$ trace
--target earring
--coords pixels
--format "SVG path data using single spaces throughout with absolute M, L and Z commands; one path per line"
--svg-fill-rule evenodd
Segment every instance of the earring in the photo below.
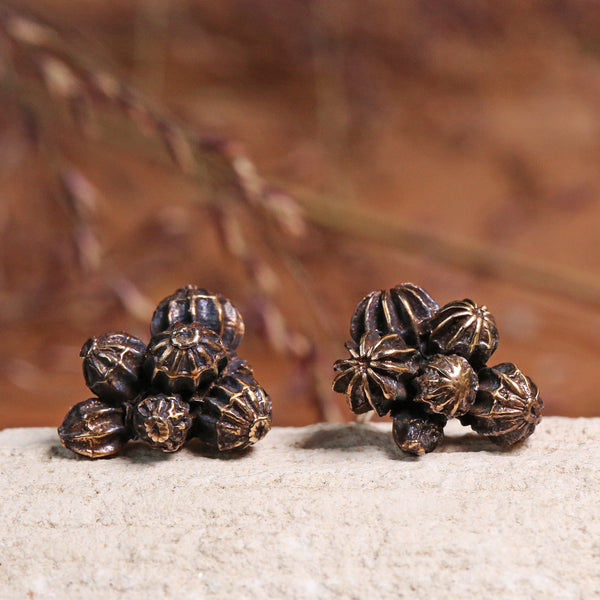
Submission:
M 152 316 L 150 341 L 147 347 L 140 339 L 122 332 L 110 333 L 88 339 L 81 349 L 86 386 L 97 396 L 76 404 L 70 409 L 58 431 L 63 446 L 79 454 L 93 458 L 109 456 L 118 453 L 130 439 L 140 440 L 161 451 L 174 453 L 188 440 L 196 437 L 207 449 L 219 451 L 241 450 L 262 439 L 271 428 L 272 410 L 269 396 L 255 379 L 250 365 L 235 352 L 244 334 L 244 324 L 240 313 L 226 297 L 192 286 L 186 286 L 161 301 Z
M 393 421 L 393 438 L 402 451 L 417 455 L 433 451 L 444 439 L 443 429 L 449 419 L 454 418 L 502 447 L 508 447 L 522 441 L 532 434 L 541 417 L 543 404 L 535 384 L 512 363 L 503 363 L 490 368 L 485 365 L 498 346 L 498 333 L 494 318 L 485 306 L 479 306 L 469 299 L 451 302 L 440 308 L 426 291 L 411 283 L 405 283 L 388 290 L 372 291 L 359 302 L 351 319 L 350 330 L 351 340 L 345 344 L 351 358 L 335 361 L 334 391 L 345 394 L 349 409 L 360 415 L 373 410 L 380 416 L 391 414 Z

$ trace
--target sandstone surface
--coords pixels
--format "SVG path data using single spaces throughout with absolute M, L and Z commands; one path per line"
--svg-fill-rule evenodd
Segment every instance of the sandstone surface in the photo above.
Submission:
M 275 598 L 279 599 L 452 598 L 543 599 L 600 597 L 600 419 L 546 418 L 525 445 L 503 452 L 456 423 L 450 423 L 445 447 L 420 459 L 404 455 L 393 445 L 390 423 L 359 425 L 318 425 L 302 428 L 276 428 L 251 450 L 237 457 L 211 457 L 192 445 L 170 456 L 131 443 L 122 456 L 94 461 L 81 458 L 62 448 L 54 429 L 10 429 L 0 432 L 0 599 L 131 598 Z

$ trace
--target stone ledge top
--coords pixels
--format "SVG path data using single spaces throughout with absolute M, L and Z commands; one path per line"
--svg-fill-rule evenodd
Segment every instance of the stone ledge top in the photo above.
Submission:
M 393 446 L 390 423 L 362 425 L 318 425 L 301 428 L 276 428 L 251 450 L 240 455 L 222 457 L 204 454 L 193 444 L 170 456 L 131 443 L 120 457 L 90 461 L 61 448 L 55 429 L 8 429 L 0 433 L 0 598 L 146 598 L 150 595 L 183 598 L 420 598 L 424 597 L 489 598 L 600 598 L 600 419 L 545 418 L 527 443 L 505 452 L 452 421 L 448 426 L 446 444 L 434 453 L 417 458 L 405 455 Z

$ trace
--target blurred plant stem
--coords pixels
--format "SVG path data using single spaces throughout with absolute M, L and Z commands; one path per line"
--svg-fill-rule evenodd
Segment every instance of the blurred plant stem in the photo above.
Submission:
M 511 282 L 595 306 L 600 305 L 600 280 L 596 277 L 566 266 L 522 258 L 500 250 L 466 241 L 420 232 L 393 222 L 390 218 L 378 218 L 368 211 L 342 201 L 336 201 L 303 189 L 290 188 L 291 192 L 304 207 L 307 220 L 317 225 L 347 236 L 387 245 L 408 253 L 417 253 L 436 261 L 465 269 L 480 276 L 499 277 Z

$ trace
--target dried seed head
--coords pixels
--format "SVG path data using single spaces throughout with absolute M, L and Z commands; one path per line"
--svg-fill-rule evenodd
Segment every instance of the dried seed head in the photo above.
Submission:
M 409 348 L 399 334 L 389 334 L 382 337 L 376 331 L 363 335 L 358 346 L 352 342 L 348 342 L 346 346 L 351 355 L 350 359 L 338 360 L 334 365 L 334 370 L 339 372 L 334 379 L 333 390 L 345 394 L 350 410 L 357 414 L 364 413 L 374 409 L 380 417 L 386 414 L 395 400 L 404 398 L 406 393 L 404 383 L 416 374 L 421 356 L 416 348 Z
M 245 327 L 240 313 L 228 299 L 219 294 L 213 294 L 203 289 L 189 285 L 179 289 L 172 295 L 167 297 L 160 302 L 153 315 L 151 323 L 151 332 L 153 336 L 169 328 L 174 324 L 179 322 L 187 324 L 194 323 L 199 323 L 201 327 L 211 330 L 219 335 L 227 348 L 233 351 L 239 344 L 244 334 Z
M 165 452 L 175 452 L 183 445 L 187 438 L 192 424 L 189 405 L 177 395 L 151 394 L 141 399 L 131 410 L 131 423 L 137 437 L 152 446 Z
M 200 398 L 192 397 L 195 422 L 194 433 L 208 447 L 221 451 L 242 449 L 262 439 L 270 431 L 272 420 L 272 411 L 270 399 L 264 390 L 253 377 L 243 360 L 236 365 L 237 369 L 228 367 L 220 378 L 214 382 L 205 396 Z
M 351 320 L 350 333 L 353 340 L 358 344 L 364 334 L 376 330 L 382 334 L 397 333 L 401 335 L 409 346 L 419 347 L 428 334 L 428 320 L 439 308 L 438 304 L 432 299 L 426 291 L 412 283 L 403 283 L 389 290 L 381 290 L 372 292 L 360 301 L 356 308 Z
M 426 411 L 423 405 L 415 402 L 402 402 L 395 405 L 392 410 L 394 440 L 400 449 L 410 454 L 421 455 L 433 451 L 444 439 L 443 429 L 447 420 L 442 414 L 431 414 Z
M 543 403 L 539 395 L 537 386 L 512 363 L 503 363 L 494 367 L 481 369 L 478 374 L 479 386 L 475 403 L 467 414 L 460 419 L 463 425 L 469 425 L 478 433 L 487 437 L 492 441 L 502 446 L 510 446 L 525 439 L 533 433 L 542 416 Z
M 61 442 L 64 447 L 76 453 L 93 458 L 103 457 L 112 455 L 120 451 L 129 439 L 129 435 L 125 423 L 125 412 L 123 408 L 113 406 L 96 398 L 91 398 L 77 404 L 70 409 L 58 431 Z
M 203 328 L 199 323 L 186 324 L 178 322 L 166 330 L 155 335 L 151 340 L 146 353 L 145 367 L 153 386 L 166 393 L 193 394 L 197 388 L 207 385 L 216 378 L 227 362 L 227 351 L 220 338 L 213 330 Z
M 414 381 L 417 392 L 414 400 L 424 403 L 431 412 L 442 414 L 449 418 L 465 414 L 474 403 L 478 385 L 478 378 L 466 359 L 456 355 L 436 355 L 423 364 L 420 374 Z
M 226 366 L 221 373 L 219 377 L 234 376 L 252 378 L 254 377 L 252 368 L 246 360 L 240 357 L 234 352 L 230 352 L 228 355 L 228 361 Z
M 430 321 L 429 351 L 433 354 L 457 354 L 467 359 L 475 369 L 482 368 L 495 350 L 498 344 L 498 333 L 494 318 L 485 306 L 478 306 L 470 299 L 451 302 L 440 309 Z
M 118 332 L 89 338 L 81 349 L 80 355 L 83 359 L 83 370 L 86 383 L 90 390 L 103 400 L 115 403 L 124 402 L 131 399 L 139 392 L 142 367 L 146 346 L 142 341 L 126 333 Z

